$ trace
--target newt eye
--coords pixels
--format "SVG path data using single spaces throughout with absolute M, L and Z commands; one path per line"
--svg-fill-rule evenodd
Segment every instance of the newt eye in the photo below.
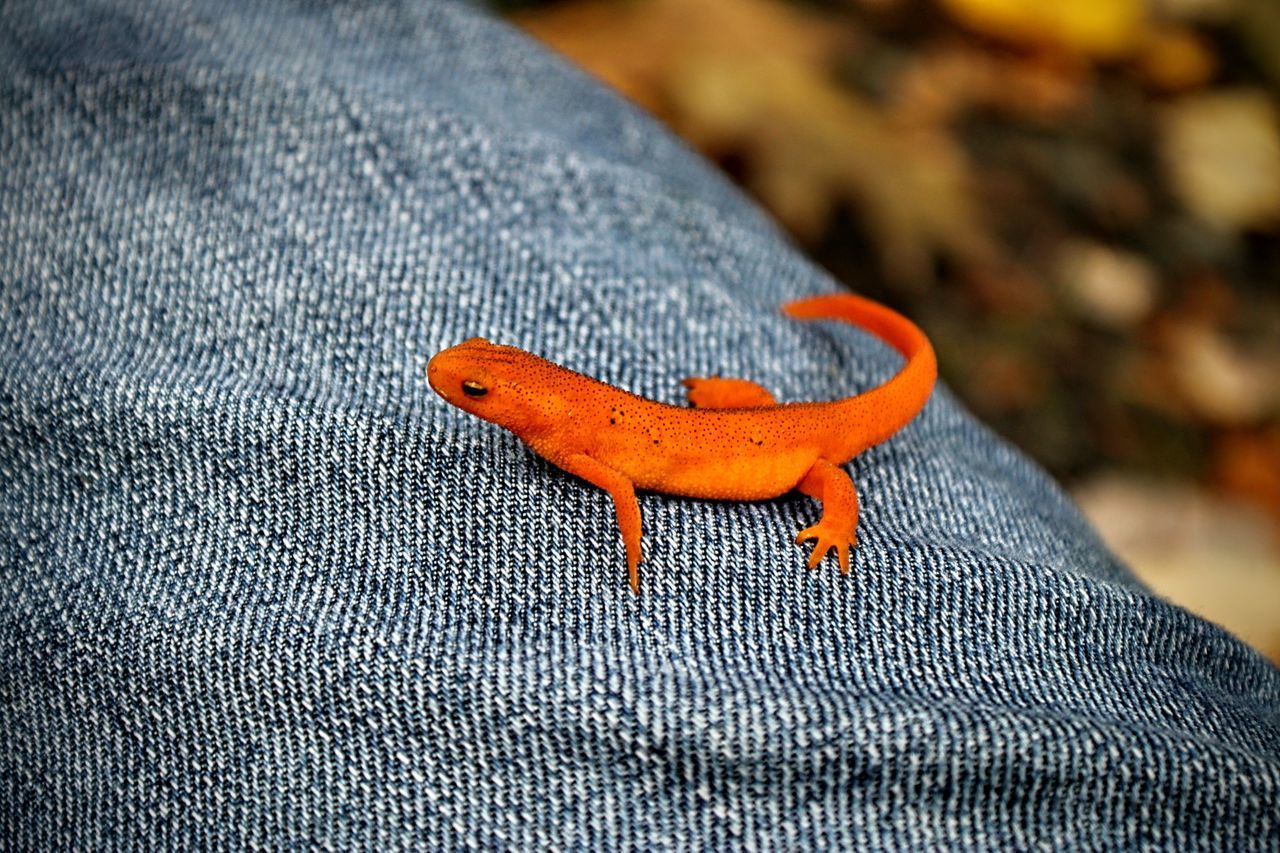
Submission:
M 480 383 L 473 380 L 464 380 L 462 383 L 462 390 L 468 396 L 474 398 L 480 398 L 484 396 L 488 393 L 488 389 Z

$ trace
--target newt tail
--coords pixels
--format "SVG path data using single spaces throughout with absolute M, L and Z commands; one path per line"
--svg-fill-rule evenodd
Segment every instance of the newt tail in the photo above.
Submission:
M 898 313 L 876 302 L 851 294 L 836 294 L 798 300 L 782 305 L 783 312 L 798 319 L 827 319 L 843 321 L 869 332 L 897 350 L 908 361 L 899 372 L 881 385 L 862 393 L 835 402 L 838 420 L 852 428 L 843 431 L 843 442 L 831 453 L 843 463 L 870 447 L 885 441 L 913 419 L 929 399 L 936 381 L 937 367 L 934 350 L 924 333 L 913 323 Z

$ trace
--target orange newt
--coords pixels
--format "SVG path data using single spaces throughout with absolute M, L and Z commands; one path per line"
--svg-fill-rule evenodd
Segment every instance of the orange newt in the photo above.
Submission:
M 871 332 L 899 351 L 908 361 L 894 377 L 867 392 L 836 401 L 778 404 L 765 388 L 747 380 L 714 377 L 684 379 L 692 409 L 649 400 L 572 371 L 524 351 L 474 338 L 436 354 L 428 363 L 428 382 L 450 404 L 508 429 L 550 462 L 611 494 L 626 551 L 631 587 L 638 594 L 641 553 L 641 517 L 635 493 L 636 488 L 696 498 L 761 501 L 795 489 L 822 502 L 821 521 L 799 532 L 795 542 L 817 540 L 807 564 L 814 569 L 834 547 L 842 574 L 849 571 L 849 548 L 855 544 L 858 504 L 854 484 L 840 465 L 903 428 L 924 407 L 936 380 L 936 359 L 928 339 L 912 322 L 886 307 L 850 294 L 817 296 L 788 303 L 782 311 L 799 319 L 841 319 Z

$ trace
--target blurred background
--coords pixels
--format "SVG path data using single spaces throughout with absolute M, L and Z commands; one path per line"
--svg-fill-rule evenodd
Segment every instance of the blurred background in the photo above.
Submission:
M 1280 3 L 1275 0 L 747 0 L 527 0 L 497 4 L 512 21 L 649 110 L 721 167 L 773 213 L 804 250 L 852 289 L 898 307 L 925 327 L 938 349 L 943 377 L 977 415 L 1036 458 L 1073 493 L 1109 543 L 1156 592 L 1226 627 L 1280 663 Z

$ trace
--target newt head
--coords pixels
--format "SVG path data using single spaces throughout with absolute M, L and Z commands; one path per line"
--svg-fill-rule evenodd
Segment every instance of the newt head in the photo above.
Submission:
M 500 394 L 501 372 L 493 370 L 493 361 L 498 360 L 510 361 L 502 358 L 504 348 L 477 337 L 441 351 L 430 359 L 427 369 L 428 383 L 446 402 L 485 418 L 485 411 Z
M 447 402 L 469 413 L 498 424 L 522 436 L 547 422 L 548 396 L 536 387 L 537 367 L 543 360 L 514 347 L 494 344 L 482 338 L 473 338 L 438 353 L 429 360 L 427 371 L 429 385 Z

